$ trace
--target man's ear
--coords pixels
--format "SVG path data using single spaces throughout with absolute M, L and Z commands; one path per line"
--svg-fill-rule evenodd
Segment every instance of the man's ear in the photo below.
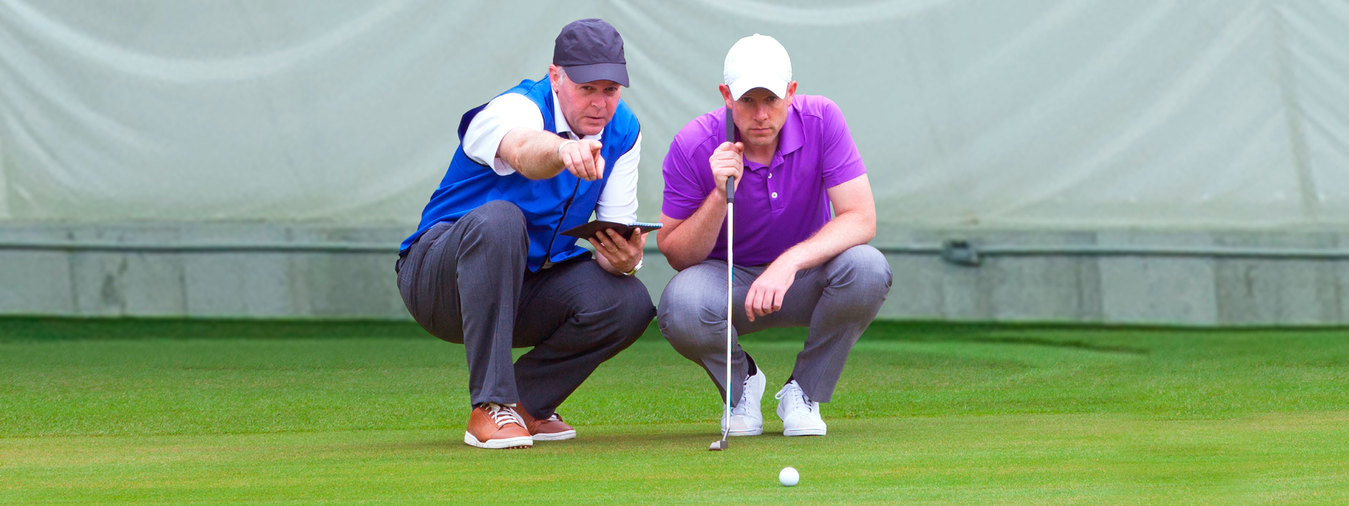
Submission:
M 729 86 L 723 83 L 719 85 L 719 89 L 724 101 L 726 107 L 728 108 L 732 107 L 735 101 L 732 99 L 730 89 L 729 91 Z
M 549 82 L 555 90 L 561 83 L 561 80 L 563 76 L 561 68 L 554 64 L 550 64 L 548 70 Z

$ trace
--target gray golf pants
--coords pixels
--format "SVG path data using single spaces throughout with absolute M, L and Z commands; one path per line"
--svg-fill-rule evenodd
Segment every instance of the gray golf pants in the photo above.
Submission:
M 494 201 L 484 205 L 455 222 L 435 225 L 413 244 L 398 265 L 398 285 L 407 309 L 421 326 L 441 340 L 465 344 L 469 373 L 470 401 L 475 405 L 488 402 L 506 404 L 522 402 L 535 418 L 547 418 L 602 363 L 633 343 L 644 331 L 655 314 L 650 295 L 638 278 L 611 275 L 591 259 L 564 262 L 536 272 L 526 272 L 528 242 L 523 213 L 510 202 Z M 512 364 L 512 347 L 532 348 Z
M 792 375 L 812 401 L 830 402 L 850 350 L 877 314 L 892 284 L 891 270 L 882 253 L 868 245 L 861 245 L 849 249 L 822 265 L 799 272 L 784 298 L 782 309 L 749 323 L 745 313 L 744 301 L 750 285 L 767 266 L 735 266 L 733 287 L 733 338 L 768 328 L 785 327 L 809 327 L 804 348 L 796 357 Z M 724 396 L 726 329 L 725 325 L 727 273 L 726 264 L 723 260 L 708 260 L 677 273 L 665 289 L 661 298 L 657 318 L 661 332 L 679 353 L 703 367 Z M 731 400 L 738 403 L 748 371 L 745 355 L 736 338 L 732 348 L 732 369 Z

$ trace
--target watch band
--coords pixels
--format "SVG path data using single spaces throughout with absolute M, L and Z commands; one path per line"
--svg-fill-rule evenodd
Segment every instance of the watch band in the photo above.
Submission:
M 623 274 L 626 276 L 633 276 L 642 268 L 643 264 L 643 259 L 639 259 L 638 263 L 629 271 Z

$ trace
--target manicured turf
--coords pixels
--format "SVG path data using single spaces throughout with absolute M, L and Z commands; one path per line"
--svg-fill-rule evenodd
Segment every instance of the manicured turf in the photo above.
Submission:
M 765 436 L 732 439 L 728 452 L 707 452 L 707 445 L 718 437 L 719 400 L 703 372 L 679 356 L 654 331 L 601 369 L 559 410 L 581 433 L 576 441 L 539 443 L 529 451 L 484 451 L 462 445 L 462 428 L 468 411 L 463 347 L 442 343 L 407 323 L 26 319 L 0 319 L 0 502 L 423 502 L 430 501 L 583 502 L 828 502 L 1159 503 L 1348 502 L 1349 490 L 1349 331 L 1339 329 L 1277 330 L 1206 330 L 879 322 L 856 347 L 833 402 L 823 407 L 830 435 L 820 438 L 782 438 L 772 395 L 785 377 L 803 336 L 797 329 L 746 336 L 745 345 L 769 375 Z M 788 464 L 801 470 L 801 484 L 789 489 L 776 484 L 777 471 Z

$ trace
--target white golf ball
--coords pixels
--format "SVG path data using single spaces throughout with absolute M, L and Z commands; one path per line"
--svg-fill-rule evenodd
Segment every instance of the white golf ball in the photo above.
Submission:
M 782 485 L 789 487 L 797 485 L 799 481 L 799 472 L 794 468 L 789 466 L 782 469 L 779 474 L 779 480 Z

